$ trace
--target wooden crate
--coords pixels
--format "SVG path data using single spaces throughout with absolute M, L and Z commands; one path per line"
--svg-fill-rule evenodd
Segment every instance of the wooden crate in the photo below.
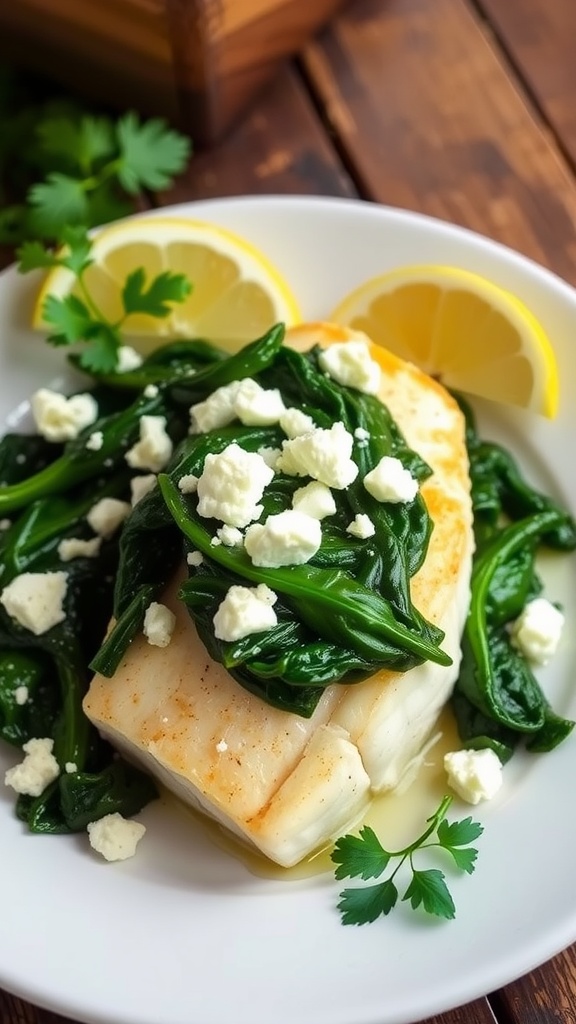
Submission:
M 280 60 L 297 53 L 309 37 L 326 23 L 343 0 L 10 0 L 0 3 L 0 58 L 42 72 L 88 98 L 121 109 L 134 108 L 146 115 L 162 115 L 189 133 L 197 146 L 211 144 L 221 137 L 269 79 Z

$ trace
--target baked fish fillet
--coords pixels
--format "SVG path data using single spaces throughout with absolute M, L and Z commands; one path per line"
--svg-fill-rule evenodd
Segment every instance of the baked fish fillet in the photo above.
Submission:
M 469 479 L 462 413 L 447 392 L 428 376 L 384 350 L 373 349 L 382 369 L 381 400 L 387 404 L 408 442 L 435 471 L 421 490 L 435 524 L 426 561 L 412 581 L 413 601 L 426 617 L 445 630 L 444 650 L 454 659 L 449 668 L 427 662 L 405 673 L 381 671 L 360 684 L 328 686 L 310 720 L 272 708 L 237 684 L 222 666 L 210 659 L 184 606 L 176 600 L 177 581 L 163 599 L 177 615 L 177 625 L 168 648 L 151 647 L 143 637 L 136 638 L 112 679 L 96 675 L 83 704 L 86 714 L 115 747 L 140 764 L 185 801 L 208 814 L 281 866 L 291 866 L 319 849 L 360 820 L 375 792 L 395 787 L 430 736 L 458 674 L 460 639 L 468 607 L 473 538 Z M 288 343 L 302 350 L 351 338 L 353 332 L 331 324 L 307 324 L 288 332 Z

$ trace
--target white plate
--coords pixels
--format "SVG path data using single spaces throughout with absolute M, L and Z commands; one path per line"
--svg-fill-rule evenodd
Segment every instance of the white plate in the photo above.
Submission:
M 26 834 L 14 815 L 9 791 L 0 786 L 0 986 L 81 1021 L 136 1024 L 404 1024 L 464 1003 L 524 973 L 576 939 L 576 888 L 572 885 L 576 828 L 570 781 L 576 777 L 576 736 L 551 754 L 513 759 L 501 796 L 475 813 L 486 825 L 475 875 L 449 878 L 458 913 L 455 922 L 426 921 L 401 906 L 390 917 L 361 928 L 342 927 L 335 906 L 340 885 L 329 875 L 291 882 L 256 877 L 187 822 L 187 818 L 156 802 L 142 814 L 149 830 L 134 859 L 114 866 L 99 861 L 87 848 L 85 837 L 37 837 Z M 571 469 L 576 426 L 575 291 L 539 267 L 490 241 L 424 217 L 367 204 L 326 199 L 264 197 L 195 203 L 170 210 L 221 223 L 259 244 L 291 281 L 307 318 L 323 317 L 345 292 L 368 276 L 404 262 L 452 263 L 480 272 L 517 293 L 531 306 L 552 337 L 559 359 L 562 396 L 560 416 L 551 423 L 513 413 L 482 413 L 483 434 L 506 438 L 533 477 L 576 509 L 576 479 Z M 4 416 L 35 387 L 57 377 L 60 356 L 33 338 L 26 328 L 35 281 L 9 270 L 0 276 L 0 311 L 4 341 L 0 355 L 0 415 Z M 573 680 L 576 598 L 576 575 L 570 558 L 553 575 L 551 597 L 565 600 L 569 620 L 561 650 L 543 678 L 557 710 L 575 717 L 576 703 Z M 1 747 L 0 771 L 16 761 L 13 751 Z

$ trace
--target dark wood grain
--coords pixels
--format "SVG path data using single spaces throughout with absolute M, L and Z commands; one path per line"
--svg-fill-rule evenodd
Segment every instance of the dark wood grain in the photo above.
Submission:
M 576 282 L 576 190 L 573 175 L 515 78 L 471 5 L 461 0 L 355 0 L 306 51 L 305 65 L 319 103 L 339 141 L 350 169 L 368 198 L 426 212 L 486 233 L 545 264 L 570 281 Z
M 235 0 L 164 0 L 170 34 L 174 72 L 180 103 L 182 124 L 202 145 L 211 144 L 220 139 L 237 119 L 239 114 L 270 80 L 281 61 L 295 54 L 304 43 L 342 4 L 342 0 L 244 0 L 240 3 Z
M 495 36 L 504 46 L 508 57 L 514 64 L 543 112 L 561 146 L 576 165 L 576 61 L 574 57 L 574 43 L 576 39 L 576 4 L 571 0 L 512 0 L 475 0 L 480 11 L 486 16 Z
M 498 1021 L 493 1013 L 489 1003 L 485 998 L 466 1005 L 465 1007 L 455 1009 L 447 1013 L 432 1017 L 421 1023 L 423 1024 L 494 1024 Z
M 576 1024 L 576 946 L 573 946 L 544 965 L 500 991 L 498 995 L 498 1006 L 503 1015 L 516 1024 Z
M 49 1011 L 38 1008 L 5 992 L 0 989 L 0 1024 L 70 1024 L 66 1019 Z
M 193 158 L 187 172 L 170 191 L 159 197 L 160 205 L 202 198 L 250 193 L 274 193 L 323 194 L 338 196 L 351 196 L 356 193 L 352 181 L 337 158 L 322 126 L 293 68 L 286 65 L 249 116 L 217 146 Z

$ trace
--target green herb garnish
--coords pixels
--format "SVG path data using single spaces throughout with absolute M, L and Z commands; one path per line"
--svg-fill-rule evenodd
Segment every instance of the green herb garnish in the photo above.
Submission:
M 145 314 L 160 319 L 168 316 L 174 304 L 181 302 L 189 295 L 192 287 L 185 275 L 164 271 L 147 283 L 144 268 L 138 267 L 128 275 L 120 292 L 123 314 L 114 322 L 108 319 L 100 309 L 87 285 L 85 274 L 93 262 L 91 241 L 84 227 L 78 225 L 62 229 L 61 237 L 65 247 L 54 252 L 38 241 L 25 242 L 17 252 L 21 274 L 37 269 L 60 267 L 68 269 L 76 278 L 76 290 L 62 298 L 52 295 L 47 295 L 42 308 L 43 318 L 50 331 L 45 340 L 54 347 L 67 346 L 82 342 L 84 347 L 78 361 L 81 367 L 88 372 L 105 373 L 115 370 L 122 341 L 122 331 L 128 318 L 134 314 Z
M 402 868 L 407 868 L 412 876 L 400 900 L 409 902 L 414 911 L 420 907 L 428 914 L 447 919 L 455 918 L 455 906 L 442 871 L 436 868 L 421 870 L 416 868 L 414 859 L 416 854 L 431 849 L 442 850 L 449 854 L 457 868 L 470 874 L 474 871 L 478 851 L 469 845 L 483 833 L 483 826 L 470 817 L 450 823 L 445 816 L 452 801 L 451 796 L 445 796 L 434 814 L 427 820 L 428 826 L 416 840 L 403 849 L 393 852 L 385 850 L 372 828 L 364 826 L 357 835 L 345 835 L 337 841 L 331 859 L 338 865 L 335 871 L 336 879 L 359 878 L 365 881 L 380 877 L 392 861 L 398 861 L 388 878 L 374 885 L 348 888 L 341 892 L 338 907 L 342 916 L 342 923 L 360 925 L 373 922 L 382 915 L 388 915 L 397 904 L 399 893 L 397 878 Z
M 6 88 L 6 96 L 0 95 L 0 187 L 13 201 L 0 210 L 0 242 L 15 245 L 27 239 L 61 240 L 63 228 L 78 224 L 97 226 L 134 212 L 133 199 L 148 189 L 156 190 L 168 188 L 174 176 L 185 168 L 191 149 L 190 139 L 171 129 L 162 119 L 141 120 L 134 112 L 128 112 L 117 120 L 90 112 L 69 101 L 53 99 L 30 102 L 29 96 L 12 95 L 14 89 Z

